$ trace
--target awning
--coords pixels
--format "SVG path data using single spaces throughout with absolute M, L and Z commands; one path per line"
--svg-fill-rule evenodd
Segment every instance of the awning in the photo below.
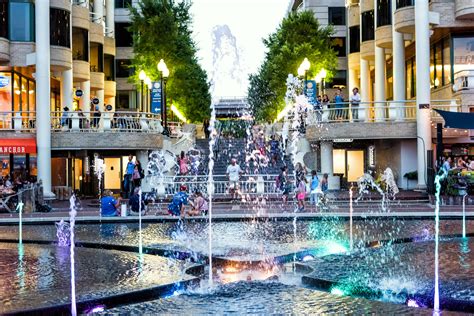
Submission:
M 36 145 L 36 139 L 32 138 L 11 138 L 7 139 L 0 139 L 0 154 L 24 154 L 29 153 L 29 154 L 37 152 Z
M 454 112 L 446 111 L 435 109 L 435 111 L 439 113 L 443 118 L 445 122 L 445 127 L 448 128 L 471 129 L 474 129 L 474 113 L 458 112 Z

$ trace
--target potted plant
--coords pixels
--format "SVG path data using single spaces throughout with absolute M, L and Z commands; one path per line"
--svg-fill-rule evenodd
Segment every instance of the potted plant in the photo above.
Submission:
M 404 174 L 404 178 L 408 179 L 407 180 L 407 189 L 409 189 L 410 185 L 409 186 L 410 181 L 417 181 L 418 179 L 418 175 L 417 171 L 413 171 Z

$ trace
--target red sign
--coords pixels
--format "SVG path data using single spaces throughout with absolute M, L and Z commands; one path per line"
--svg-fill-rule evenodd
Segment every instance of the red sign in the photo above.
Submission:
M 37 152 L 36 147 L 36 143 L 35 139 L 27 138 L 23 138 L 19 139 L 0 139 L 0 154 L 18 154 L 35 153 Z

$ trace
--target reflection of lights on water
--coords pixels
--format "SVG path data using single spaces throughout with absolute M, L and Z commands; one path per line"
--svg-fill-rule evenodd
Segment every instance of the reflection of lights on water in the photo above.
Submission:
M 343 253 L 348 251 L 347 247 L 340 243 L 333 241 L 325 241 L 325 245 L 324 249 L 327 254 L 332 254 Z
M 416 300 L 412 299 L 408 299 L 406 303 L 408 305 L 406 306 L 413 307 L 418 307 L 416 308 L 420 307 L 420 306 Z
M 226 273 L 237 273 L 241 271 L 242 270 L 238 269 L 238 264 L 237 266 L 233 267 L 235 266 L 228 266 L 223 269 L 223 272 Z
M 105 311 L 105 306 L 103 305 L 98 305 L 84 312 L 87 314 L 97 313 Z
M 311 255 L 305 255 L 302 259 L 303 262 L 310 261 L 314 259 L 315 258 Z
M 332 287 L 334 288 L 331 288 L 330 292 L 331 294 L 341 296 L 346 295 L 346 293 L 341 289 L 337 287 Z

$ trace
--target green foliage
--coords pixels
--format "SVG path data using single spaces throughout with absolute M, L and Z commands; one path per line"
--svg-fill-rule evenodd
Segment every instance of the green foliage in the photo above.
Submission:
M 286 90 L 286 79 L 289 73 L 295 74 L 299 66 L 305 57 L 309 59 L 311 66 L 307 74 L 307 78 L 314 78 L 323 67 L 328 73 L 326 80 L 331 79 L 337 64 L 337 57 L 335 51 L 331 48 L 333 27 L 321 27 L 311 10 L 294 13 L 290 13 L 281 23 L 278 29 L 263 42 L 268 50 L 263 63 L 256 74 L 250 74 L 249 81 L 248 98 L 257 120 L 273 120 L 284 107 L 284 97 Z
M 201 121 L 205 118 L 210 116 L 210 107 L 211 99 L 207 74 L 200 66 L 196 57 L 197 49 L 192 39 L 191 25 L 192 21 L 189 11 L 191 5 L 188 1 L 160 0 L 140 0 L 137 6 L 130 8 L 132 24 L 129 30 L 134 33 L 133 42 L 134 58 L 132 64 L 137 71 L 131 79 L 134 83 L 139 83 L 138 72 L 143 69 L 152 80 L 159 80 L 160 76 L 157 66 L 160 59 L 164 59 L 170 72 L 166 90 L 167 94 L 168 105 L 174 104 L 190 121 L 195 122 Z
M 416 180 L 418 179 L 418 175 L 417 171 L 413 171 L 411 172 L 405 173 L 404 177 L 408 179 L 406 180 Z

